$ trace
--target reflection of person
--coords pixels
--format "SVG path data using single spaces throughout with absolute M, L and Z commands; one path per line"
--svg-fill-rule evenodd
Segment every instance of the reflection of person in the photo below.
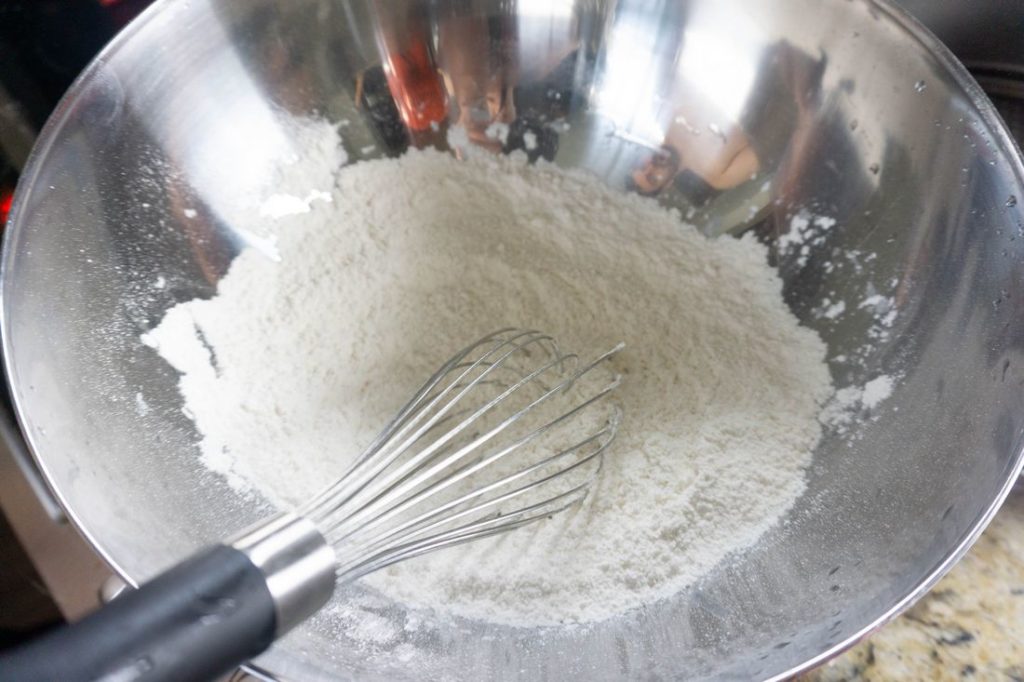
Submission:
M 438 26 L 439 46 L 438 63 L 458 110 L 455 124 L 463 128 L 470 142 L 494 153 L 501 150 L 506 133 L 495 126 L 508 126 L 516 117 L 512 92 L 518 78 L 518 63 L 516 49 L 516 26 L 511 15 L 490 18 L 477 15 L 440 17 Z
M 673 119 L 666 132 L 662 148 L 633 173 L 634 186 L 642 194 L 657 194 L 685 170 L 690 175 L 683 180 L 698 186 L 702 184 L 712 190 L 722 190 L 735 187 L 748 179 L 759 170 L 759 161 L 746 134 L 735 123 L 724 132 L 713 108 L 696 92 L 683 93 L 683 87 L 676 87 L 677 104 Z
M 579 57 L 577 27 L 574 20 L 556 15 L 542 15 L 526 18 L 507 12 L 489 16 L 462 13 L 459 2 L 440 2 L 437 10 L 438 66 L 456 108 L 453 125 L 459 127 L 470 144 L 493 153 L 523 150 L 532 161 L 541 157 L 552 159 L 558 147 L 558 135 L 549 125 L 551 121 L 567 114 L 572 101 L 571 90 Z M 542 44 L 542 50 L 529 50 L 529 42 Z M 463 151 L 456 147 L 457 156 Z
M 666 131 L 661 148 L 644 161 L 632 174 L 633 185 L 641 194 L 656 195 L 673 184 L 695 204 L 700 204 L 719 191 L 738 187 L 764 168 L 771 168 L 780 164 L 788 146 L 809 110 L 808 93 L 815 90 L 825 64 L 783 42 L 768 49 L 757 81 L 753 84 L 739 120 L 726 120 L 716 109 L 691 83 L 681 80 L 672 86 L 673 117 Z
M 739 129 L 735 128 L 729 136 L 724 138 L 707 132 L 703 138 L 715 140 L 709 144 L 704 144 L 691 132 L 673 135 L 671 130 L 662 147 L 632 173 L 634 188 L 642 195 L 656 195 L 673 182 L 695 203 L 700 204 L 717 191 L 731 188 L 743 183 L 759 170 L 760 162 L 748 139 Z
M 681 163 L 679 154 L 671 145 L 665 144 L 644 161 L 642 165 L 633 172 L 632 179 L 637 192 L 646 196 L 656 195 L 674 180 L 681 170 Z
M 756 84 L 747 110 L 745 126 L 755 140 L 765 167 L 777 168 L 777 193 L 781 196 L 789 192 L 814 158 L 810 151 L 811 135 L 817 95 L 826 66 L 824 55 L 816 59 L 810 55 L 786 43 L 779 43 L 770 49 L 764 61 L 763 75 Z
M 368 68 L 357 77 L 356 100 L 369 117 L 388 151 L 402 151 L 411 142 L 417 146 L 432 143 L 455 127 L 457 135 L 448 137 L 458 157 L 464 153 L 457 139 L 495 154 L 523 150 L 531 161 L 541 158 L 553 159 L 558 147 L 558 135 L 551 123 L 566 115 L 580 94 L 573 90 L 580 68 L 590 64 L 579 48 L 576 19 L 556 14 L 524 18 L 509 11 L 493 15 L 467 12 L 462 0 L 439 0 L 429 12 L 379 13 L 376 34 L 382 65 Z M 522 35 L 543 49 L 532 50 L 520 39 Z

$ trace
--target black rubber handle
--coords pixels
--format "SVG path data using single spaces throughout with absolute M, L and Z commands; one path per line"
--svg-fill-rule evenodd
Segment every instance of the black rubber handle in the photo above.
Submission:
M 51 632 L 8 654 L 0 654 L 0 679 L 22 682 L 70 682 L 102 679 L 179 682 L 212 680 L 264 651 L 274 639 L 276 620 L 274 605 L 263 574 L 242 551 L 219 544 L 168 570 L 139 589 L 123 593 L 106 606 L 77 623 Z

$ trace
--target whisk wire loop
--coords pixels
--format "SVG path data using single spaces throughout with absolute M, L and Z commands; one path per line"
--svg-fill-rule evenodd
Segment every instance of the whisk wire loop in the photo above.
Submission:
M 408 446 L 452 411 L 460 400 L 514 353 L 533 344 L 555 340 L 538 332 L 504 329 L 486 336 L 457 353 L 432 376 L 349 469 L 348 473 L 311 503 L 308 512 L 314 516 L 318 507 L 338 508 L 363 490 L 365 486 L 401 456 Z M 462 363 L 463 359 L 479 348 L 494 341 L 493 347 L 471 363 Z M 457 377 L 432 397 L 430 392 L 449 375 L 460 368 L 464 368 Z M 454 399 L 436 411 L 432 411 L 447 394 L 461 386 L 461 390 Z M 460 382 L 479 366 L 486 366 L 485 371 L 465 385 Z M 403 442 L 408 432 L 417 427 L 421 427 Z M 492 356 L 501 351 L 505 352 L 492 362 Z M 508 338 L 503 338 L 502 333 L 513 332 Z M 420 423 L 429 417 L 427 425 Z
M 315 521 L 336 552 L 338 581 L 352 580 L 383 567 L 434 550 L 501 533 L 545 518 L 583 501 L 601 471 L 604 455 L 615 436 L 622 415 L 616 407 L 598 408 L 621 381 L 610 368 L 605 379 L 595 380 L 595 371 L 623 348 L 621 343 L 585 365 L 576 354 L 562 352 L 551 336 L 532 330 L 506 328 L 483 337 L 454 355 L 419 389 L 341 479 L 306 504 L 299 512 Z

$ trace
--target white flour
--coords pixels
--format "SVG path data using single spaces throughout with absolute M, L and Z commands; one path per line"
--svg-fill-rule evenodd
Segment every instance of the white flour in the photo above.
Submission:
M 751 238 L 709 240 L 652 201 L 610 190 L 589 176 L 502 158 L 456 160 L 436 152 L 411 152 L 401 159 L 361 162 L 337 173 L 335 187 L 324 185 L 323 153 L 293 166 L 295 197 L 253 203 L 248 230 L 273 240 L 280 263 L 252 247 L 237 257 L 214 299 L 178 305 L 144 339 L 182 373 L 180 388 L 202 439 L 202 461 L 241 489 L 257 491 L 285 508 L 306 499 L 340 473 L 419 384 L 455 349 L 491 330 L 509 325 L 539 328 L 554 334 L 565 346 L 591 355 L 623 339 L 627 347 L 615 362 L 626 377 L 617 397 L 625 416 L 598 488 L 581 508 L 511 534 L 414 560 L 367 579 L 384 594 L 411 605 L 499 622 L 528 625 L 602 619 L 676 592 L 708 571 L 730 552 L 750 546 L 788 510 L 804 489 L 804 472 L 819 436 L 818 408 L 831 395 L 824 345 L 814 332 L 799 326 L 781 298 L 781 281 L 766 263 L 766 249 Z

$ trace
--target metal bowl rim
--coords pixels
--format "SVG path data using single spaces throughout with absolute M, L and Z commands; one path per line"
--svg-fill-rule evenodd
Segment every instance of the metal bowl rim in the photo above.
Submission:
M 10 395 L 16 418 L 29 451 L 47 486 L 73 526 L 113 571 L 134 588 L 139 584 L 112 557 L 97 536 L 81 522 L 55 482 L 53 475 L 40 455 L 29 418 L 16 390 L 17 375 L 12 358 L 14 351 L 9 330 L 6 291 L 19 231 L 17 227 L 22 205 L 26 203 L 45 159 L 75 102 L 84 88 L 106 62 L 151 21 L 174 10 L 175 0 L 157 0 L 114 36 L 72 83 L 43 127 L 20 176 L 2 243 L 0 262 L 0 345 L 4 370 L 11 388 Z M 1020 443 L 1015 456 L 1016 462 L 1000 489 L 985 511 L 939 564 L 910 592 L 858 631 L 817 655 L 768 679 L 774 681 L 787 679 L 815 668 L 839 655 L 896 618 L 926 594 L 968 551 L 995 516 L 1024 470 L 1024 443 Z M 895 5 L 893 0 L 867 0 L 872 7 L 882 12 L 910 38 L 937 60 L 968 98 L 1009 162 L 1020 185 L 1024 186 L 1024 162 L 1020 149 L 993 105 L 975 79 L 945 45 L 907 11 Z M 244 671 L 261 679 L 273 682 L 279 678 L 251 662 L 241 666 Z

